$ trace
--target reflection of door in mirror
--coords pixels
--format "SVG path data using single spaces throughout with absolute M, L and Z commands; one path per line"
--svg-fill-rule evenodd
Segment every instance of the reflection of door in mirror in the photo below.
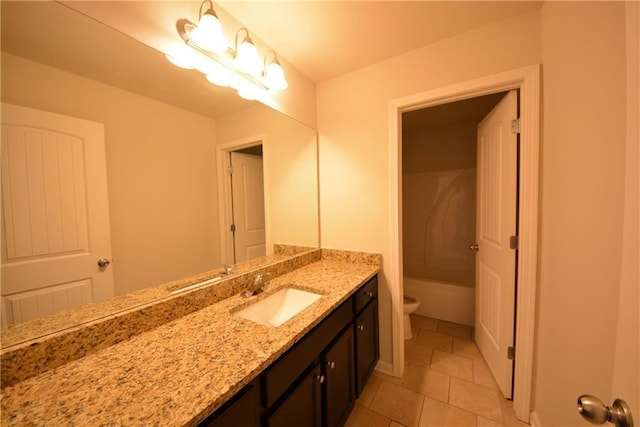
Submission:
M 232 197 L 231 204 L 233 223 L 232 227 L 234 254 L 234 263 L 242 262 L 255 258 L 266 255 L 264 192 L 263 161 L 260 150 L 260 155 L 246 154 L 252 150 L 242 150 L 229 153 L 231 169 L 231 193 Z
M 102 124 L 38 110 L 2 103 L 2 320 L 3 326 L 18 323 L 109 298 L 114 294 L 112 269 L 109 265 L 111 251 L 104 140 L 104 128 Z

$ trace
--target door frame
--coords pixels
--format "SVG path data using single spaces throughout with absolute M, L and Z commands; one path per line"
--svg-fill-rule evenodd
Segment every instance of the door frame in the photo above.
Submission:
M 233 219 L 232 212 L 232 207 L 231 180 L 228 172 L 229 164 L 229 153 L 235 151 L 258 145 L 262 145 L 263 153 L 263 164 L 266 163 L 267 155 L 267 138 L 266 134 L 259 134 L 216 145 L 216 155 L 218 186 L 219 214 L 219 226 L 221 257 L 222 264 L 233 265 L 233 241 L 229 232 L 229 225 Z M 267 181 L 267 176 L 263 168 L 265 216 L 265 235 L 267 254 L 269 253 L 269 248 L 272 247 L 269 223 L 269 198 L 265 189 L 270 187 Z
M 400 377 L 404 369 L 402 235 L 402 206 L 401 202 L 402 180 L 402 143 L 401 135 L 402 125 L 401 114 L 405 112 L 509 90 L 516 89 L 520 91 L 519 107 L 520 111 L 520 160 L 518 196 L 519 245 L 517 267 L 515 350 L 513 400 L 516 417 L 528 423 L 531 409 L 531 393 L 534 347 L 535 321 L 535 305 L 537 274 L 539 164 L 540 126 L 540 65 L 533 65 L 419 93 L 392 100 L 389 105 L 390 139 L 389 167 L 390 223 L 390 260 L 387 274 L 392 302 L 392 349 L 393 355 L 392 374 Z

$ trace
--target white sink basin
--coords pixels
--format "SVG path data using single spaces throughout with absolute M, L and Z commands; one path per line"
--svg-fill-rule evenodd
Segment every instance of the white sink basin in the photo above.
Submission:
M 252 305 L 237 312 L 236 315 L 255 322 L 268 326 L 279 326 L 321 298 L 322 295 L 315 293 L 292 288 L 285 288 Z

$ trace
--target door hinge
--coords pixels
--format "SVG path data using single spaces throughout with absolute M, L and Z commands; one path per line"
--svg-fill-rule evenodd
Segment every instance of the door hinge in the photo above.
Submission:
M 233 173 L 233 168 L 234 167 L 230 166 L 228 168 L 228 174 L 232 175 Z
M 520 119 L 513 119 L 511 122 L 511 132 L 514 133 L 519 134 L 520 132 Z
M 508 359 L 511 360 L 515 360 L 515 347 L 508 347 L 507 356 Z
M 235 224 L 231 224 L 230 229 L 231 232 L 234 233 L 235 233 L 236 229 L 236 225 Z
M 510 240 L 509 245 L 511 250 L 512 249 L 517 250 L 519 245 L 519 236 L 515 235 L 514 236 L 510 236 Z

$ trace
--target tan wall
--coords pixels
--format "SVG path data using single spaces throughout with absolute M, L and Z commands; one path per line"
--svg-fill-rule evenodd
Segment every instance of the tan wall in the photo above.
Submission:
M 390 59 L 318 85 L 318 122 L 320 149 L 320 177 L 321 239 L 322 247 L 380 252 L 383 256 L 383 269 L 388 269 L 391 250 L 389 239 L 389 101 L 400 97 L 459 82 L 540 62 L 540 14 L 536 11 L 479 29 Z M 380 282 L 380 333 L 381 361 L 392 363 L 391 324 L 391 307 L 388 281 L 383 270 Z
M 117 295 L 207 270 L 220 264 L 215 156 L 215 124 L 213 120 L 85 78 L 26 60 L 3 52 L 2 57 L 2 101 L 99 122 L 105 124 L 105 136 L 115 287 Z
M 476 168 L 476 142 L 477 122 L 459 123 L 453 126 L 439 127 L 430 128 L 425 131 L 403 134 L 402 141 L 403 158 L 402 171 L 408 173 L 453 169 Z
M 547 2 L 542 9 L 543 105 L 540 242 L 534 407 L 543 425 L 579 425 L 583 423 L 574 406 L 579 394 L 590 393 L 605 399 L 610 393 L 616 333 L 620 270 L 624 194 L 626 118 L 625 111 L 625 25 L 624 4 L 620 2 L 580 3 Z
M 315 131 L 288 117 L 261 104 L 241 112 L 220 118 L 216 121 L 217 143 L 223 144 L 255 136 L 263 136 L 264 162 L 266 219 L 268 230 L 267 253 L 272 253 L 272 243 L 319 247 L 317 144 L 317 135 Z

